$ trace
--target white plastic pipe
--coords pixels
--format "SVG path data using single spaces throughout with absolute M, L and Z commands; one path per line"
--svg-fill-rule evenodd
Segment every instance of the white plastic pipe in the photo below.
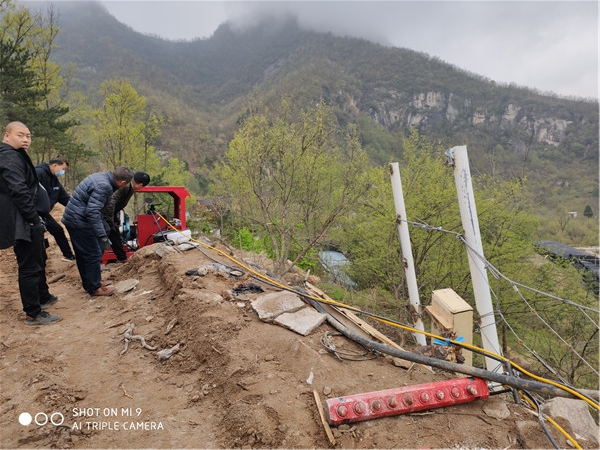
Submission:
M 399 236 L 403 260 L 402 265 L 405 270 L 405 276 L 407 284 L 409 296 L 409 300 L 416 313 L 413 325 L 414 329 L 424 331 L 422 316 L 422 310 L 420 302 L 413 257 L 409 234 L 408 225 L 405 221 L 407 217 L 406 213 L 403 193 L 398 163 L 391 163 L 389 166 L 395 207 L 395 211 L 397 216 L 397 225 Z M 418 333 L 414 333 L 416 341 L 419 345 L 427 345 L 425 335 Z
M 477 310 L 480 317 L 480 325 L 483 348 L 497 354 L 501 354 L 495 320 L 486 267 L 483 256 L 483 250 L 477 214 L 473 192 L 467 150 L 466 146 L 456 146 L 447 152 L 454 159 L 454 174 L 465 240 L 468 244 L 467 251 L 469 264 Z M 502 364 L 494 359 L 485 357 L 486 369 L 493 372 L 502 371 Z

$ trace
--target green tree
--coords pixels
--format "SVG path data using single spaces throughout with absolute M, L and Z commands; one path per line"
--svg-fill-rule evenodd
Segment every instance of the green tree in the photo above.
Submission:
M 136 170 L 144 170 L 152 175 L 159 173 L 160 160 L 154 151 L 154 147 L 150 143 L 149 139 L 155 139 L 158 134 L 157 122 L 151 117 L 147 120 L 146 105 L 146 99 L 140 96 L 132 85 L 127 80 L 118 78 L 102 83 L 101 92 L 104 98 L 102 106 L 95 110 L 93 126 L 94 134 L 99 150 L 102 162 L 111 168 L 119 166 L 126 166 Z
M 81 152 L 82 147 L 72 137 L 68 130 L 77 123 L 65 117 L 70 108 L 57 101 L 57 94 L 64 81 L 59 74 L 59 66 L 50 61 L 51 52 L 55 47 L 54 41 L 59 32 L 56 14 L 52 5 L 48 9 L 47 14 L 31 14 L 29 10 L 21 6 L 15 6 L 11 1 L 1 1 L 2 13 L 0 17 L 0 114 L 3 122 L 18 120 L 27 124 L 35 137 L 32 156 L 37 161 L 46 160 L 60 152 L 65 155 Z
M 31 129 L 35 130 L 33 119 L 38 111 L 38 103 L 44 99 L 47 93 L 40 84 L 32 65 L 35 55 L 30 36 L 35 35 L 38 31 L 38 25 L 27 9 L 15 6 L 11 1 L 2 0 L 2 14 L 0 18 L 0 110 L 3 122 L 18 120 L 27 124 Z
M 161 172 L 158 178 L 161 185 L 180 186 L 188 186 L 191 182 L 193 176 L 187 171 L 185 162 L 181 161 L 177 158 L 170 158 L 167 165 L 161 168 Z M 152 184 L 158 184 L 157 182 Z
M 594 215 L 593 211 L 590 205 L 586 205 L 586 206 L 584 210 L 583 215 L 588 218 L 592 218 Z
M 146 170 L 154 164 L 154 146 L 158 141 L 162 133 L 161 128 L 165 123 L 164 119 L 146 110 L 146 115 L 144 125 L 142 132 L 143 138 L 143 163 L 141 167 L 142 169 Z
M 452 174 L 444 165 L 443 150 L 414 131 L 403 143 L 403 157 L 399 162 L 408 220 L 425 226 L 421 229 L 410 228 L 413 254 L 419 289 L 424 295 L 439 287 L 458 286 L 464 283 L 465 270 L 469 266 L 465 255 L 461 255 L 461 246 L 456 237 L 425 227 L 429 225 L 455 232 L 461 231 L 461 227 Z M 397 228 L 393 196 L 387 167 L 373 169 L 373 178 L 377 187 L 368 197 L 364 197 L 356 214 L 345 218 L 341 228 L 336 230 L 334 238 L 336 243 L 352 262 L 350 275 L 362 288 L 377 287 L 393 292 L 395 299 L 408 298 L 401 261 L 402 257 Z M 450 264 L 454 265 L 458 270 L 450 270 Z M 403 222 L 402 226 L 410 226 Z
M 51 56 L 56 47 L 55 41 L 61 29 L 57 26 L 58 18 L 54 5 L 49 5 L 45 14 L 38 15 L 39 31 L 31 36 L 31 45 L 34 50 L 33 54 L 32 67 L 37 75 L 38 83 L 42 90 L 46 94 L 44 99 L 39 103 L 40 113 L 38 117 L 39 125 L 36 130 L 36 144 L 34 150 L 38 161 L 46 161 L 59 154 L 66 156 L 70 159 L 82 157 L 86 154 L 82 144 L 77 142 L 69 130 L 80 122 L 69 116 L 70 106 L 66 104 L 66 95 L 70 88 L 69 83 L 71 79 L 73 65 L 66 71 L 67 77 L 63 76 L 61 66 L 51 61 Z
M 276 273 L 282 275 L 305 256 L 309 250 L 322 241 L 327 231 L 340 215 L 352 208 L 358 199 L 370 190 L 364 176 L 368 158 L 359 143 L 354 129 L 338 127 L 332 109 L 322 101 L 316 107 L 296 112 L 284 97 L 277 111 L 251 109 L 231 142 L 226 162 L 214 170 L 213 174 L 217 181 L 217 192 L 230 197 L 232 211 L 249 222 L 253 230 L 263 230 L 269 241 Z M 286 264 L 290 258 L 293 264 Z

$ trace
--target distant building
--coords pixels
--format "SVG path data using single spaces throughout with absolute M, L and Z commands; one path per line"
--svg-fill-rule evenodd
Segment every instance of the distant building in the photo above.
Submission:
M 576 218 L 578 213 L 574 211 L 567 213 L 570 218 Z
M 577 268 L 583 270 L 583 279 L 597 295 L 599 293 L 600 271 L 600 259 L 598 255 L 593 253 L 578 249 L 562 243 L 553 241 L 541 241 L 534 244 L 540 254 L 544 254 L 553 259 L 565 259 L 570 261 Z

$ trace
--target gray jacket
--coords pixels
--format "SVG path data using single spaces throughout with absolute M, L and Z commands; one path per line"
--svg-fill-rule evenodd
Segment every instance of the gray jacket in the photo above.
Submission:
M 63 214 L 62 223 L 69 227 L 76 229 L 89 228 L 93 229 L 95 234 L 98 239 L 106 237 L 107 233 L 103 224 L 102 217 L 102 211 L 111 197 L 113 192 L 118 188 L 113 176 L 112 172 L 108 171 L 103 173 L 95 173 L 90 175 L 86 178 L 77 186 L 68 203 Z

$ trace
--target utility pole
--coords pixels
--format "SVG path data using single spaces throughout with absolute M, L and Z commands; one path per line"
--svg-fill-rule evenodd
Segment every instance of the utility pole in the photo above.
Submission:
M 408 228 L 406 211 L 398 163 L 392 163 L 389 165 L 395 208 L 397 219 L 397 224 L 403 260 L 402 265 L 405 271 L 405 276 L 409 294 L 409 299 L 414 311 L 413 318 L 413 324 L 415 329 L 424 331 L 422 316 L 422 310 L 420 302 L 413 257 Z M 416 341 L 419 345 L 426 346 L 426 342 L 425 335 L 420 333 L 414 333 Z
M 457 191 L 462 223 L 467 244 L 467 251 L 470 270 L 477 310 L 480 318 L 480 326 L 483 349 L 502 355 L 497 332 L 489 284 L 483 250 L 477 214 L 473 192 L 467 150 L 466 146 L 458 146 L 450 149 L 445 153 L 453 160 L 455 183 Z M 502 365 L 499 361 L 485 357 L 487 371 L 495 372 L 502 371 Z

